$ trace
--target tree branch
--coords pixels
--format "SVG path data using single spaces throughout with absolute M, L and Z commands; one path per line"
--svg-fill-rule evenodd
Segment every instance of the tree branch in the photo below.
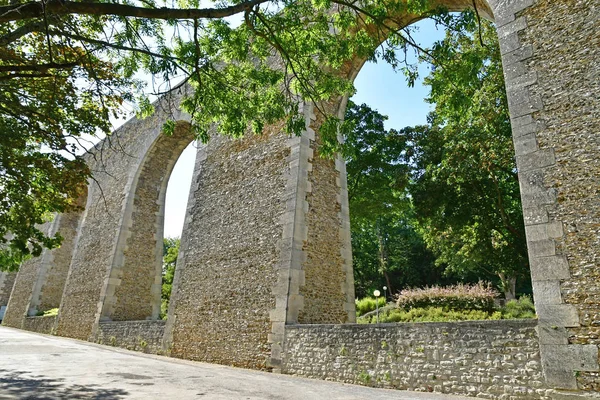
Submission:
M 42 31 L 45 27 L 45 23 L 42 21 L 34 21 L 18 28 L 11 32 L 6 34 L 0 38 L 0 46 L 5 46 L 13 42 L 30 33 Z M 51 24 L 50 18 L 48 18 L 48 23 Z
M 30 71 L 45 72 L 51 69 L 71 69 L 80 64 L 72 62 L 74 63 L 67 63 L 63 64 L 57 63 L 53 63 L 33 65 L 0 65 L 0 72 L 25 71 Z
M 13 73 L 15 74 L 11 74 L 0 76 L 0 81 L 5 81 L 16 78 L 41 78 L 52 77 L 53 75 L 46 73 L 29 74 L 19 73 Z
M 43 17 L 45 11 L 49 15 L 70 15 L 74 14 L 85 15 L 112 15 L 117 16 L 167 20 L 172 19 L 216 19 L 231 16 L 249 9 L 270 0 L 253 0 L 222 8 L 184 9 L 164 8 L 147 8 L 128 5 L 109 3 L 62 1 L 58 0 L 49 0 L 45 2 L 31 2 L 0 7 L 0 23 Z

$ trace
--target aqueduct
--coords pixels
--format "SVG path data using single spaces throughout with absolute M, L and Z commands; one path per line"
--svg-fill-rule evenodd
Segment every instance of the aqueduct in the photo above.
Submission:
M 316 154 L 321 117 L 309 103 L 304 105 L 306 128 L 301 136 L 289 138 L 276 126 L 269 127 L 264 135 L 232 140 L 217 136 L 198 149 L 172 296 L 167 322 L 158 321 L 165 188 L 174 163 L 192 138 L 187 129 L 189 117 L 179 111 L 180 92 L 162 100 L 151 118 L 126 122 L 110 140 L 99 144 L 90 160 L 96 181 L 89 184 L 83 212 L 59 216 L 45 228 L 66 238 L 62 247 L 23 264 L 17 276 L 3 325 L 164 353 L 177 357 L 354 382 L 367 375 L 383 386 L 479 395 L 489 398 L 587 398 L 600 392 L 599 354 L 600 318 L 600 212 L 600 3 L 596 0 L 447 0 L 439 2 L 456 11 L 475 4 L 481 13 L 495 20 L 500 42 L 516 152 L 538 321 L 364 327 L 353 325 L 355 314 L 345 167 L 341 157 L 329 162 Z M 160 127 L 167 118 L 179 121 L 173 137 L 160 136 Z M 357 59 L 343 67 L 341 73 L 354 79 L 365 60 Z M 330 101 L 327 112 L 343 115 L 346 100 Z M 58 317 L 35 317 L 36 312 L 59 306 Z M 416 19 L 413 15 L 393 19 L 398 26 Z

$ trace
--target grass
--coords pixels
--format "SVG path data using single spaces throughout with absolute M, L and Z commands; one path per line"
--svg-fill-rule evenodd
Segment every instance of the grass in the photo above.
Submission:
M 512 300 L 507 302 L 505 306 L 500 309 L 503 315 L 503 319 L 521 319 L 536 318 L 535 307 L 533 302 L 530 296 L 523 296 L 516 300 Z
M 44 311 L 41 311 L 36 314 L 36 316 L 44 316 L 42 317 L 51 316 L 57 316 L 58 314 L 59 308 L 55 308 Z
M 397 308 L 390 310 L 383 310 L 379 315 L 379 323 L 407 322 L 448 322 L 474 320 L 527 319 L 536 318 L 534 305 L 530 297 L 523 296 L 518 300 L 509 301 L 504 307 L 497 308 L 492 311 L 476 310 L 459 310 L 433 306 L 427 307 L 418 307 L 405 310 L 401 308 Z M 367 317 L 358 318 L 358 323 L 366 324 L 378 322 L 376 316 L 372 315 Z
M 372 297 L 366 297 L 360 300 L 356 299 L 356 308 L 357 318 L 365 314 L 376 310 L 376 299 Z M 380 308 L 386 305 L 386 301 L 384 297 L 379 297 L 377 301 Z

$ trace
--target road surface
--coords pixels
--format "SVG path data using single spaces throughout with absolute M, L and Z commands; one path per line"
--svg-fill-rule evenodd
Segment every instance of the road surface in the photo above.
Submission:
M 371 388 L 235 368 L 150 355 L 74 340 L 32 333 L 0 326 L 0 399 L 45 399 L 100 399 L 105 400 L 138 399 L 182 400 L 191 399 L 230 400 L 396 400 L 418 399 L 439 400 L 467 400 L 462 397 Z

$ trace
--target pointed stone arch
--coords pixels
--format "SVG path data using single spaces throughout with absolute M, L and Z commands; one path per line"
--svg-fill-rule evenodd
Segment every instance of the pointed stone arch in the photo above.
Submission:
M 155 318 L 158 314 L 160 299 L 160 272 L 159 259 L 162 255 L 162 219 L 164 211 L 164 191 L 173 165 L 179 154 L 193 139 L 185 127 L 189 118 L 178 107 L 186 87 L 174 91 L 154 104 L 155 112 L 152 116 L 142 120 L 132 119 L 95 147 L 89 160 L 95 178 L 90 184 L 86 214 L 65 289 L 65 296 L 60 308 L 56 331 L 58 335 L 94 340 L 100 319 L 118 319 Z M 162 134 L 162 127 L 167 120 L 181 121 L 174 135 L 169 136 Z M 119 303 L 116 296 L 120 291 L 122 300 L 130 301 L 131 307 Z M 140 221 L 148 222 L 147 232 L 139 228 Z M 160 155 L 174 158 L 172 164 L 165 158 L 161 164 Z M 142 267 L 134 261 L 139 256 L 144 261 Z M 136 267 L 140 275 L 135 274 Z
M 597 307 L 590 304 L 600 304 L 600 291 L 589 268 L 598 267 L 598 258 L 595 254 L 598 232 L 594 219 L 598 217 L 599 210 L 592 199 L 593 195 L 574 182 L 585 182 L 590 187 L 597 186 L 598 163 L 589 161 L 599 159 L 597 142 L 598 118 L 589 117 L 600 108 L 597 94 L 591 102 L 590 93 L 599 93 L 597 76 L 600 71 L 597 29 L 599 19 L 594 6 L 584 2 L 573 8 L 547 0 L 509 0 L 469 1 L 439 0 L 430 4 L 446 6 L 450 11 L 460 11 L 475 4 L 480 15 L 495 22 L 499 39 L 516 156 L 534 295 L 539 322 L 538 330 L 540 350 L 546 383 L 552 388 L 596 390 L 599 373 L 597 334 Z M 366 58 L 355 58 L 342 67 L 338 73 L 350 79 L 355 79 Z M 334 99 L 324 107 L 342 119 L 348 100 L 344 99 Z M 419 16 L 401 15 L 389 17 L 393 27 L 400 28 L 418 20 Z M 586 112 L 577 113 L 571 110 L 573 103 Z M 569 22 L 566 35 L 561 34 L 565 25 L 562 19 Z M 584 287 L 594 286 L 594 294 L 589 293 Z M 578 65 L 587 65 L 585 72 L 580 72 Z M 580 140 L 580 147 L 572 144 L 576 137 Z M 318 137 L 319 124 L 312 126 Z M 339 181 L 345 181 L 343 171 Z
M 178 121 L 172 135 L 159 135 L 144 156 L 132 181 L 111 271 L 105 284 L 105 296 L 100 319 L 116 321 L 158 319 L 160 313 L 161 297 L 164 219 L 165 211 L 165 199 L 168 181 L 174 166 L 182 152 L 193 140 L 189 122 Z

